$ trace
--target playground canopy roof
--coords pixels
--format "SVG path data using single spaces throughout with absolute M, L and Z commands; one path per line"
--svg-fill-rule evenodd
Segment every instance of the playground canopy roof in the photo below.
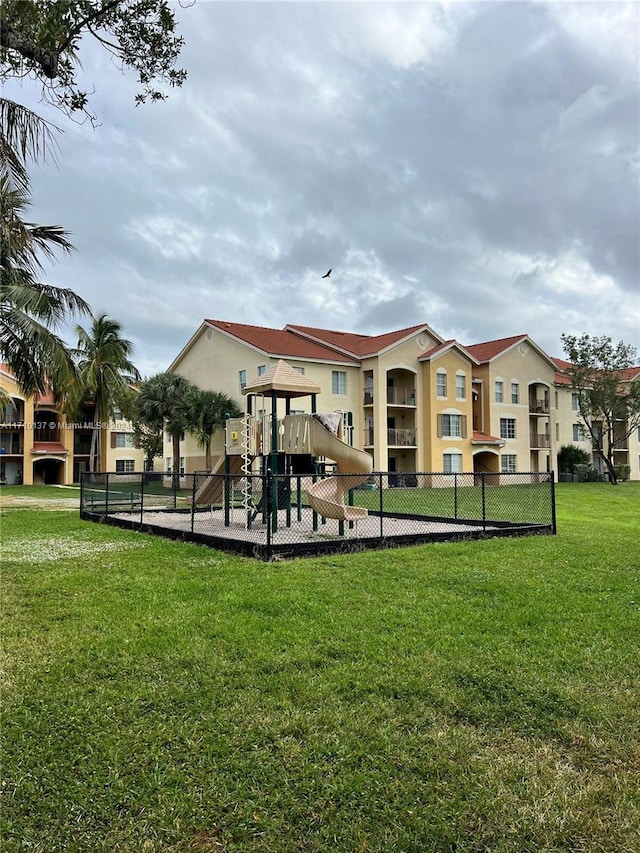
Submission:
M 262 394 L 266 396 L 282 398 L 292 398 L 312 395 L 321 393 L 321 387 L 289 365 L 286 361 L 280 359 L 273 367 L 246 384 L 243 394 Z

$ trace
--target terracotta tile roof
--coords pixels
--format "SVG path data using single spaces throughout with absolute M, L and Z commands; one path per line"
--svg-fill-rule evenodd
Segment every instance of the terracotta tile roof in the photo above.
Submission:
M 526 334 L 523 334 L 465 346 L 465 349 L 475 357 L 480 362 L 487 362 L 528 337 Z
M 560 372 L 556 374 L 556 382 L 559 384 L 571 384 L 570 380 L 565 374 L 566 371 L 570 370 L 572 366 L 572 362 L 554 357 L 551 359 L 558 368 Z M 620 371 L 619 374 L 621 382 L 630 382 L 640 378 L 640 366 L 635 366 Z
M 423 353 L 419 356 L 419 360 L 427 360 L 434 357 L 436 355 L 454 348 L 459 350 L 460 352 L 469 357 L 472 361 L 476 362 L 476 358 L 469 351 L 469 349 L 461 345 L 454 338 L 441 343 L 429 350 Z
M 505 442 L 500 438 L 496 437 L 474 430 L 472 434 L 471 443 L 474 444 L 482 444 L 503 445 Z
M 286 328 L 303 336 L 316 339 L 336 348 L 360 357 L 374 354 L 425 328 L 425 323 L 397 330 L 380 335 L 372 336 L 362 334 L 317 328 L 293 324 L 288 324 Z M 434 333 L 430 331 L 431 336 L 438 337 Z
M 571 362 L 560 358 L 552 357 L 552 360 L 557 367 L 560 371 L 564 371 L 568 369 L 572 366 Z
M 357 364 L 356 359 L 345 355 L 330 347 L 310 340 L 287 329 L 281 330 L 238 323 L 209 319 L 205 319 L 206 323 L 252 346 L 268 355 L 275 357 L 313 359 L 324 361 Z
M 556 372 L 554 378 L 554 383 L 558 385 L 566 385 L 568 386 L 572 384 L 571 380 L 565 373 L 561 372 Z
M 59 442 L 34 442 L 33 447 L 33 452 L 44 453 L 44 452 L 55 453 L 59 453 L 61 452 L 68 453 L 68 450 Z
M 621 371 L 621 380 L 630 382 L 640 378 L 640 365 L 635 367 L 631 367 Z

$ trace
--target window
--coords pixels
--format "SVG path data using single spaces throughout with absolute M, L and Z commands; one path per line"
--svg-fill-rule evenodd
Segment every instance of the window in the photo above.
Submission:
M 247 374 L 246 370 L 240 370 L 239 373 L 239 382 L 240 390 L 243 391 L 246 386 L 246 380 Z
M 517 470 L 517 456 L 514 454 L 502 454 L 501 457 L 501 473 L 515 473 Z
M 500 437 L 503 439 L 516 439 L 516 422 L 515 418 L 500 418 Z
M 166 474 L 172 474 L 172 458 L 167 456 L 166 461 Z M 185 471 L 185 458 L 180 456 L 179 461 L 180 475 L 184 475 Z
M 575 423 L 573 425 L 573 441 L 579 442 L 585 440 L 585 433 L 584 428 L 581 424 Z
M 515 382 L 511 382 L 511 404 L 519 404 L 519 383 Z
M 116 462 L 116 474 L 133 473 L 135 470 L 135 464 L 134 460 L 129 460 L 118 459 Z
M 559 400 L 558 393 L 556 390 L 554 397 L 555 397 L 555 409 L 558 409 L 558 404 Z
M 438 414 L 438 437 L 447 437 L 466 438 L 467 432 L 466 423 L 467 419 L 465 415 L 457 414 Z
M 305 371 L 305 368 L 303 367 L 295 367 L 295 370 L 299 373 L 303 375 L 304 375 Z
M 462 454 L 455 452 L 443 454 L 443 469 L 444 473 L 462 473 Z
M 556 441 L 559 441 L 560 439 L 560 427 L 558 423 L 556 423 L 555 426 L 555 435 Z
M 113 407 L 112 417 L 114 421 L 117 421 L 122 420 L 122 414 L 121 410 L 117 407 Z
M 436 381 L 437 397 L 447 397 L 447 376 L 446 371 L 442 370 L 438 370 L 436 377 Z
M 346 395 L 347 391 L 347 376 L 346 371 L 332 371 L 332 393 L 338 395 Z
M 111 435 L 111 448 L 134 448 L 135 446 L 133 433 L 117 432 L 113 432 Z
M 170 457 L 166 457 L 165 462 L 165 467 L 166 473 L 171 474 L 172 468 L 172 458 Z
M 457 399 L 462 400 L 466 399 L 466 378 L 464 374 L 458 373 L 456 376 L 456 395 Z
M 495 402 L 503 402 L 504 396 L 504 385 L 503 381 L 495 381 Z
M 259 365 L 257 369 L 257 375 L 259 376 L 263 375 L 266 371 L 266 365 Z
M 572 410 L 575 411 L 579 411 L 579 394 L 575 393 L 572 393 Z

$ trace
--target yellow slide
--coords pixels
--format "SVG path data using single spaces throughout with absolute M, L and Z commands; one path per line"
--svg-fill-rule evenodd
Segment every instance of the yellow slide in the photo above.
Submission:
M 218 459 L 210 474 L 198 489 L 195 496 L 194 502 L 196 505 L 201 504 L 215 504 L 222 503 L 224 477 L 219 475 L 224 473 L 224 455 Z M 242 474 L 243 457 L 239 455 L 229 456 L 230 464 L 230 474 L 236 476 Z
M 339 476 L 328 477 L 315 483 L 305 483 L 311 507 L 323 517 L 341 520 L 354 521 L 367 516 L 369 512 L 364 508 L 345 505 L 345 494 L 351 489 L 365 481 L 372 472 L 373 460 L 369 454 L 345 443 L 315 419 L 311 418 L 309 423 L 311 452 L 315 456 L 324 456 L 336 462 Z

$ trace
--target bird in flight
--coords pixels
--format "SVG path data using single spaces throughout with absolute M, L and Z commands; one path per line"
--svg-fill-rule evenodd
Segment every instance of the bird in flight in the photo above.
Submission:
M 322 279 L 327 278 L 329 278 L 331 274 L 332 270 L 331 268 L 330 268 L 325 275 L 322 276 Z

